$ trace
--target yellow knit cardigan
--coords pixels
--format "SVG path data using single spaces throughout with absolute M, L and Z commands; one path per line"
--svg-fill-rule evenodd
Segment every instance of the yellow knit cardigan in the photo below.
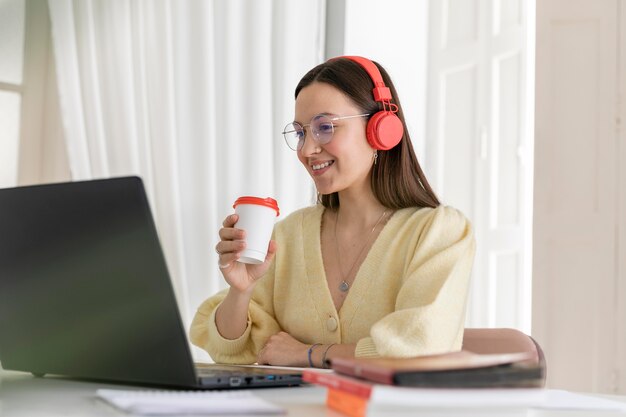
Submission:
M 382 356 L 407 357 L 453 351 L 461 348 L 470 275 L 475 251 L 475 243 L 471 224 L 458 210 L 443 205 L 436 208 L 408 208 L 396 211 L 380 233 L 361 266 L 340 311 L 335 309 L 327 284 L 320 245 L 321 222 L 324 206 L 316 205 L 295 212 L 276 224 L 274 234 L 279 249 L 270 268 L 257 284 L 249 307 L 247 328 L 240 338 L 232 340 L 221 337 L 215 323 L 215 312 L 227 290 L 213 296 L 200 305 L 191 325 L 190 334 L 192 343 L 206 350 L 217 363 L 253 364 L 269 336 L 283 330 L 305 344 L 356 343 L 355 356 L 367 357 Z

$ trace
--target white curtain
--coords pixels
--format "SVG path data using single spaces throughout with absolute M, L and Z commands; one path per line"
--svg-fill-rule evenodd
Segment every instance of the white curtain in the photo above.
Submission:
M 300 77 L 309 69 L 323 60 L 325 0 L 49 0 L 55 61 L 63 124 L 73 180 L 132 175 L 142 176 L 148 193 L 184 322 L 187 327 L 200 301 L 224 286 L 216 264 L 214 249 L 223 217 L 232 212 L 232 204 L 239 195 L 272 196 L 279 201 L 282 216 L 314 201 L 312 184 L 294 153 L 286 147 L 280 133 L 284 125 L 293 118 L 293 91 Z

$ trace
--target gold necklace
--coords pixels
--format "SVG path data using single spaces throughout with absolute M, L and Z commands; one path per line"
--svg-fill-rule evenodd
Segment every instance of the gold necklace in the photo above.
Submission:
M 339 286 L 339 290 L 344 293 L 350 289 L 350 284 L 346 281 L 346 277 L 350 276 L 356 264 L 360 258 L 364 251 L 368 245 L 375 230 L 387 213 L 387 209 L 385 209 L 379 218 L 370 232 L 363 246 L 351 266 L 349 270 L 347 276 L 343 274 L 341 266 L 341 258 L 339 244 L 337 237 L 337 227 L 338 221 L 339 211 L 337 211 L 334 228 L 334 234 L 336 247 L 337 257 L 337 261 L 339 269 L 340 275 L 342 276 L 342 280 Z

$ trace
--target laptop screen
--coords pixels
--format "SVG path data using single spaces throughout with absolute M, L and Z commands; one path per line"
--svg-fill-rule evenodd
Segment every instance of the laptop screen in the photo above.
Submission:
M 5 369 L 28 371 L 37 374 L 56 374 L 93 379 L 177 386 L 194 386 L 197 381 L 192 359 L 171 283 L 141 180 L 134 177 L 0 189 L 0 361 Z

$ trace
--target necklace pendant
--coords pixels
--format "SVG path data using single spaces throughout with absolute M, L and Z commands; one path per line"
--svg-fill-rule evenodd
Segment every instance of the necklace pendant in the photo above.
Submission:
M 339 286 L 339 290 L 344 293 L 348 291 L 350 286 L 345 280 L 342 280 L 342 281 Z

